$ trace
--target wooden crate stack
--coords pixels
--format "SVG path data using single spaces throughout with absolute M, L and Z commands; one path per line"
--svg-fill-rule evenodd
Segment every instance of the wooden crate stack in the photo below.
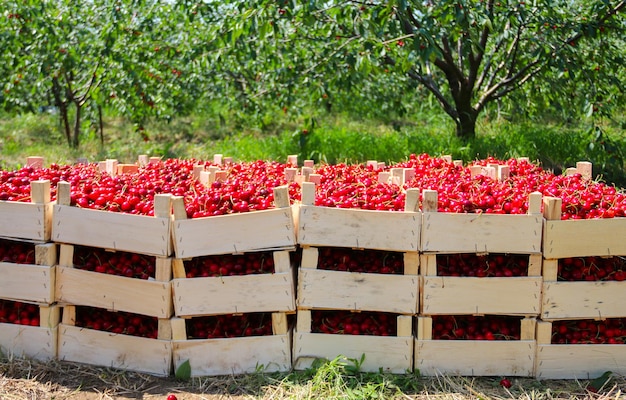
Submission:
M 350 359 L 360 360 L 364 354 L 364 359 L 360 366 L 363 371 L 377 371 L 381 369 L 388 372 L 403 373 L 411 369 L 413 364 L 412 321 L 419 307 L 418 249 L 421 215 L 418 211 L 419 193 L 416 189 L 408 191 L 405 212 L 398 212 L 332 208 L 314 206 L 315 183 L 304 181 L 302 185 L 302 203 L 298 210 L 298 242 L 302 248 L 302 260 L 298 271 L 297 320 L 293 349 L 294 369 L 304 369 L 310 367 L 316 359 L 333 359 L 340 356 Z M 322 270 L 317 268 L 320 247 L 338 247 L 350 249 L 367 249 L 403 253 L 404 265 L 404 275 L 393 275 Z M 396 336 L 353 335 L 320 333 L 312 332 L 312 311 L 326 310 L 393 313 L 398 322 Z
M 0 237 L 10 242 L 18 242 L 32 246 L 35 253 L 35 264 L 20 264 L 9 262 L 0 262 L 0 299 L 22 302 L 39 306 L 40 318 L 40 327 L 0 323 L 0 347 L 3 353 L 45 360 L 55 358 L 57 354 L 57 333 L 60 316 L 59 310 L 54 304 L 54 283 L 57 260 L 57 246 L 50 242 L 51 236 L 53 203 L 51 199 L 51 183 L 47 180 L 30 182 L 30 202 L 0 201 Z M 28 157 L 26 165 L 33 168 L 43 168 L 43 157 Z
M 543 296 L 541 314 L 537 334 L 538 346 L 536 364 L 536 376 L 541 379 L 575 378 L 580 379 L 595 378 L 609 370 L 618 374 L 626 374 L 626 345 L 612 344 L 552 344 L 553 325 L 556 321 L 601 320 L 616 318 L 626 318 L 626 281 L 558 281 L 559 261 L 565 258 L 604 257 L 626 256 L 626 218 L 567 220 L 561 220 L 562 202 L 560 198 L 544 198 L 544 209 L 545 223 L 543 237 Z
M 20 304 L 24 305 L 35 306 L 39 309 L 39 326 L 7 323 L 0 323 L 0 349 L 3 354 L 42 360 L 49 360 L 57 357 L 57 336 L 60 317 L 59 309 L 54 302 L 54 284 L 57 259 L 56 245 L 52 243 L 20 243 L 32 248 L 35 253 L 35 264 L 21 264 L 10 262 L 0 262 L 0 300 L 12 305 Z M 2 241 L 9 246 L 14 244 L 12 240 Z
M 155 195 L 155 206 L 154 217 L 78 208 L 70 205 L 70 184 L 61 181 L 57 188 L 57 203 L 54 207 L 52 239 L 60 243 L 60 256 L 56 279 L 55 301 L 63 305 L 62 321 L 59 327 L 59 339 L 58 358 L 64 360 L 113 367 L 165 376 L 171 374 L 171 330 L 170 319 L 173 313 L 171 291 L 172 261 L 171 228 L 171 195 Z M 78 269 L 74 267 L 73 256 L 76 245 L 112 251 L 135 253 L 155 257 L 155 280 L 148 280 L 112 275 Z M 126 312 L 158 318 L 158 335 L 157 339 L 100 331 L 76 326 L 76 310 L 77 306 L 87 306 L 115 312 Z
M 175 316 L 172 320 L 173 340 L 173 362 L 176 369 L 188 361 L 192 376 L 204 376 L 249 373 L 261 370 L 266 372 L 287 371 L 291 369 L 291 332 L 287 315 L 295 313 L 295 273 L 290 256 L 295 248 L 295 228 L 287 186 L 274 188 L 275 208 L 247 213 L 191 219 L 187 219 L 182 198 L 174 198 L 174 229 L 175 250 L 173 290 Z M 260 313 L 271 314 L 272 335 L 201 339 L 190 337 L 187 322 L 204 317 L 231 315 L 235 317 Z M 243 255 L 249 253 L 263 254 L 273 258 L 274 273 L 230 276 L 187 277 L 185 263 L 194 259 L 210 256 Z
M 541 233 L 542 229 L 541 194 L 533 192 L 529 199 L 529 212 L 525 215 L 462 214 L 438 212 L 437 191 L 425 190 L 423 194 L 423 217 L 420 267 L 422 282 L 421 292 L 422 298 L 415 345 L 415 368 L 425 375 L 436 375 L 440 373 L 467 375 L 505 375 L 532 376 L 534 371 L 536 319 L 539 315 L 541 298 Z M 524 317 L 520 321 L 521 340 L 433 340 L 433 317 L 437 315 L 459 315 Z M 514 277 L 469 277 L 437 276 L 437 256 L 462 253 L 483 254 L 520 254 L 528 256 L 528 276 Z

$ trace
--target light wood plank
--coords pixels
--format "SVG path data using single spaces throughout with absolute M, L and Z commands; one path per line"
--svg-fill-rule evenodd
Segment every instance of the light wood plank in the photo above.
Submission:
M 544 282 L 543 287 L 543 295 L 541 317 L 545 320 L 565 319 L 608 318 L 619 318 L 626 317 L 626 282 L 607 281 L 588 282 Z
M 4 323 L 0 323 L 0 350 L 4 356 L 12 355 L 21 358 L 31 358 L 42 361 L 48 361 L 56 358 L 57 354 L 57 327 L 51 328 L 45 328 Z
M 311 310 L 303 310 L 301 309 L 297 311 L 296 331 L 300 333 L 311 333 L 312 327 L 312 314 Z
M 45 328 L 56 328 L 61 321 L 61 307 L 55 304 L 51 305 L 43 305 L 39 306 L 40 322 L 40 327 Z
M 81 328 L 61 324 L 59 328 L 59 337 L 58 356 L 59 360 L 83 363 L 94 365 L 147 373 L 159 376 L 169 376 L 171 372 L 172 358 L 172 348 L 171 341 L 145 338 Z
M 626 218 L 614 218 L 610 219 L 566 220 L 548 220 L 545 224 L 543 244 L 545 258 L 552 259 L 571 257 L 626 255 Z
M 443 374 L 471 376 L 517 376 L 528 377 L 533 376 L 536 347 L 535 341 L 475 341 L 453 340 L 416 340 L 415 347 L 415 369 L 419 370 L 421 375 L 430 376 L 438 376 Z
M 536 377 L 540 379 L 577 379 L 584 380 L 597 378 L 607 371 L 611 371 L 618 375 L 626 375 L 626 345 L 580 344 L 569 345 L 560 344 L 556 345 L 538 345 Z
M 307 333 L 295 332 L 294 336 L 293 359 L 295 370 L 309 369 L 316 359 L 325 359 L 332 360 L 340 356 L 345 357 L 345 361 L 349 363 L 351 359 L 359 360 L 365 355 L 361 370 L 365 372 L 377 372 L 381 369 L 385 372 L 402 374 L 412 370 L 413 364 L 413 337 L 405 337 L 353 335 Z
M 43 243 L 35 246 L 35 264 L 42 266 L 55 266 L 58 262 L 58 245 L 55 243 Z
M 291 212 L 291 207 L 236 214 L 174 221 L 173 226 L 174 245 L 176 256 L 180 258 L 188 258 L 209 255 L 227 254 L 266 250 L 290 249 L 295 247 L 295 227 Z
M 431 340 L 432 338 L 433 326 L 431 317 L 425 317 L 421 316 L 417 318 L 417 330 L 416 334 L 418 340 Z
M 541 252 L 541 240 L 543 221 L 542 216 L 538 214 L 532 215 L 469 214 L 442 213 L 424 213 L 424 219 L 422 233 L 422 251 L 427 252 L 450 253 L 465 253 L 490 252 L 526 254 Z
M 4 262 L 0 262 L 0 298 L 48 304 L 55 302 L 55 277 L 56 267 L 25 264 L 17 264 Z
M 404 314 L 416 314 L 418 310 L 418 303 L 419 277 L 414 275 L 401 275 L 347 272 L 303 268 L 299 271 L 297 299 L 299 308 L 313 308 L 388 312 Z
M 87 246 L 159 256 L 169 256 L 171 252 L 170 219 L 110 212 L 98 210 L 91 210 L 68 206 L 56 205 L 54 209 L 53 228 L 52 238 L 56 242 Z
M 298 232 L 298 241 L 300 245 L 315 246 L 325 246 L 374 249 L 405 252 L 418 250 L 421 218 L 421 213 L 415 212 L 402 212 L 344 209 L 301 205 L 300 210 Z
M 53 203 L 44 204 L 26 203 L 16 202 L 0 201 L 0 237 L 42 241 L 49 241 L 51 237 Z
M 295 290 L 292 272 L 287 273 L 265 274 L 259 274 L 240 276 L 209 277 L 203 278 L 177 279 L 172 280 L 175 316 L 196 316 L 235 313 L 285 311 L 295 311 Z
M 483 278 L 469 277 L 436 277 L 426 276 L 424 279 L 422 313 L 428 315 L 463 314 L 527 315 L 539 315 L 541 308 L 542 277 L 487 277 Z
M 51 189 L 51 184 L 49 180 L 40 180 L 36 181 L 31 181 L 30 185 L 31 189 L 31 203 L 45 204 L 51 202 L 51 194 L 50 187 Z
M 287 334 L 289 329 L 288 325 L 287 314 L 280 312 L 273 312 L 272 315 L 272 330 L 274 335 L 282 335 Z
M 162 318 L 169 318 L 171 314 L 172 300 L 170 282 L 163 282 L 111 275 L 77 269 L 69 267 L 57 267 L 55 301 L 63 303 L 96 307 L 116 311 L 123 311 Z
M 259 372 L 282 372 L 291 370 L 291 343 L 289 334 L 283 335 L 257 336 L 237 338 L 173 341 L 173 357 L 175 369 L 188 359 L 191 366 L 191 377 L 206 376 L 240 374 Z

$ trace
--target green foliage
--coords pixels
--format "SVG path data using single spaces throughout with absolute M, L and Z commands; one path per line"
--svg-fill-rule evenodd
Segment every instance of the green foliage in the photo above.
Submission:
M 419 115 L 423 123 L 402 122 L 388 123 L 374 119 L 356 119 L 348 115 L 334 115 L 313 122 L 308 119 L 292 120 L 280 114 L 269 120 L 274 134 L 263 134 L 258 128 L 236 129 L 230 124 L 216 125 L 214 118 L 195 116 L 175 120 L 168 124 L 150 120 L 145 125 L 150 138 L 147 142 L 133 134 L 133 125 L 127 120 L 107 117 L 104 124 L 110 132 L 103 145 L 95 134 L 84 141 L 80 150 L 66 148 L 58 143 L 59 133 L 55 129 L 55 117 L 38 115 L 4 118 L 0 124 L 0 149 L 5 167 L 21 165 L 27 155 L 43 155 L 47 162 L 70 163 L 83 156 L 92 161 L 114 158 L 124 162 L 134 162 L 139 154 L 164 157 L 212 159 L 213 154 L 220 153 L 242 161 L 265 160 L 285 161 L 289 154 L 298 154 L 299 160 L 312 159 L 318 163 L 363 162 L 371 159 L 392 163 L 404 160 L 412 153 L 427 153 L 435 156 L 447 154 L 465 162 L 494 155 L 501 159 L 524 156 L 539 162 L 545 167 L 559 173 L 581 161 L 592 161 L 595 175 L 621 187 L 626 187 L 626 168 L 623 149 L 626 149 L 626 132 L 619 123 L 608 122 L 592 125 L 588 120 L 570 124 L 555 123 L 548 120 L 521 123 L 502 120 L 492 121 L 485 119 L 479 121 L 479 133 L 473 140 L 463 141 L 452 133 L 449 120 L 442 120 L 436 113 Z
M 175 377 L 180 380 L 185 381 L 189 381 L 191 378 L 191 368 L 189 360 L 185 360 L 182 364 L 179 365 L 175 372 Z
M 315 398 L 334 399 L 383 399 L 394 398 L 405 393 L 417 392 L 421 387 L 416 375 L 409 373 L 402 375 L 385 373 L 381 371 L 374 373 L 361 372 L 361 367 L 365 359 L 364 355 L 358 359 L 354 359 L 339 356 L 331 360 L 325 360 L 319 359 L 314 361 L 312 367 L 306 370 L 290 374 L 281 381 L 281 386 L 295 398 L 309 398 L 312 394 Z
M 545 0 L 532 2 L 506 1 L 437 1 L 348 2 L 338 1 L 304 3 L 262 0 L 246 1 L 230 0 L 227 9 L 232 10 L 216 27 L 217 36 L 225 40 L 220 50 L 223 60 L 236 59 L 237 66 L 221 65 L 231 70 L 244 65 L 248 76 L 244 80 L 250 97 L 279 97 L 278 102 L 283 108 L 293 104 L 305 94 L 328 108 L 341 104 L 352 110 L 360 103 L 370 105 L 368 95 L 372 93 L 375 106 L 363 108 L 369 110 L 388 110 L 401 115 L 411 110 L 412 102 L 423 102 L 425 97 L 418 87 L 428 92 L 455 123 L 457 136 L 467 139 L 474 137 L 477 118 L 490 104 L 501 100 L 530 83 L 540 85 L 538 78 L 548 75 L 555 82 L 555 71 L 567 72 L 566 76 L 584 86 L 589 77 L 578 72 L 596 67 L 599 59 L 607 60 L 606 71 L 616 71 L 621 65 L 623 42 L 617 33 L 625 22 L 621 13 L 626 6 L 623 2 L 596 0 L 590 2 Z M 610 73 L 594 75 L 596 89 L 613 93 L 621 84 Z M 550 103 L 558 91 L 542 90 L 538 100 Z M 604 57 L 588 57 L 589 50 L 606 43 L 612 44 L 603 47 Z M 597 97 L 591 109 L 597 106 Z
M 481 113 L 493 114 L 496 101 L 499 110 L 512 118 L 545 117 L 544 109 L 569 121 L 586 112 L 596 124 L 617 115 L 624 100 L 624 29 L 623 2 L 603 0 L 581 1 L 558 0 L 518 1 L 361 1 L 298 2 L 291 0 L 228 0 L 220 2 L 133 0 L 70 1 L 6 0 L 0 27 L 0 100 L 6 113 L 36 112 L 42 106 L 56 106 L 66 141 L 76 147 L 80 137 L 91 135 L 91 125 L 98 125 L 102 109 L 132 120 L 138 140 L 155 140 L 148 126 L 155 119 L 167 124 L 194 114 L 209 114 L 221 124 L 228 118 L 239 130 L 255 126 L 264 132 L 273 128 L 274 115 L 281 112 L 288 118 L 317 121 L 341 112 L 390 124 L 422 117 L 439 106 L 450 119 L 449 128 L 465 139 L 472 138 Z M 176 139 L 167 140 L 176 148 Z

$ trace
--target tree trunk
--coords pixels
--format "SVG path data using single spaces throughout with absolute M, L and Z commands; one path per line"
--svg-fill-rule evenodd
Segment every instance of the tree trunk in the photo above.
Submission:
M 465 141 L 467 141 L 475 138 L 476 134 L 476 123 L 478 114 L 475 110 L 471 109 L 470 110 L 460 111 L 458 112 L 458 116 L 455 120 L 456 126 L 456 136 Z
M 99 126 L 99 133 L 101 144 L 105 144 L 104 143 L 103 124 L 102 107 L 103 106 L 99 105 L 97 107 L 98 112 Z
M 53 78 L 52 81 L 53 86 L 52 91 L 55 103 L 59 110 L 59 114 L 65 134 L 69 146 L 73 145 L 72 144 L 71 137 L 71 131 L 69 121 L 67 102 L 66 104 L 61 97 L 61 88 L 57 78 Z
M 80 104 L 76 103 L 75 102 L 76 110 L 76 111 L 73 136 L 72 140 L 71 147 L 76 148 L 80 147 L 79 146 L 80 124 L 82 106 Z
M 67 105 L 62 102 L 58 104 L 59 110 L 59 114 L 62 121 L 63 129 L 64 129 L 68 144 L 71 148 L 72 143 L 71 138 L 71 131 L 68 113 Z

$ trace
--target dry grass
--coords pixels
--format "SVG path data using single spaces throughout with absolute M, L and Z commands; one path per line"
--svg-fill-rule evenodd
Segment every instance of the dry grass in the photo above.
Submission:
M 313 370 L 283 374 L 266 374 L 258 373 L 247 375 L 198 378 L 185 382 L 170 378 L 160 378 L 139 373 L 58 361 L 39 362 L 14 358 L 0 359 L 0 400 L 48 399 L 98 400 L 119 399 L 140 399 L 165 400 L 168 394 L 176 394 L 179 400 L 257 399 L 270 400 L 301 399 L 375 399 L 434 400 L 515 399 L 524 400 L 583 399 L 613 400 L 626 399 L 626 378 L 614 375 L 599 393 L 591 393 L 585 389 L 588 381 L 560 380 L 540 381 L 530 378 L 511 378 L 513 385 L 509 390 L 499 386 L 499 378 L 454 377 L 450 376 L 422 377 L 410 375 L 365 374 L 349 372 L 331 363 Z

